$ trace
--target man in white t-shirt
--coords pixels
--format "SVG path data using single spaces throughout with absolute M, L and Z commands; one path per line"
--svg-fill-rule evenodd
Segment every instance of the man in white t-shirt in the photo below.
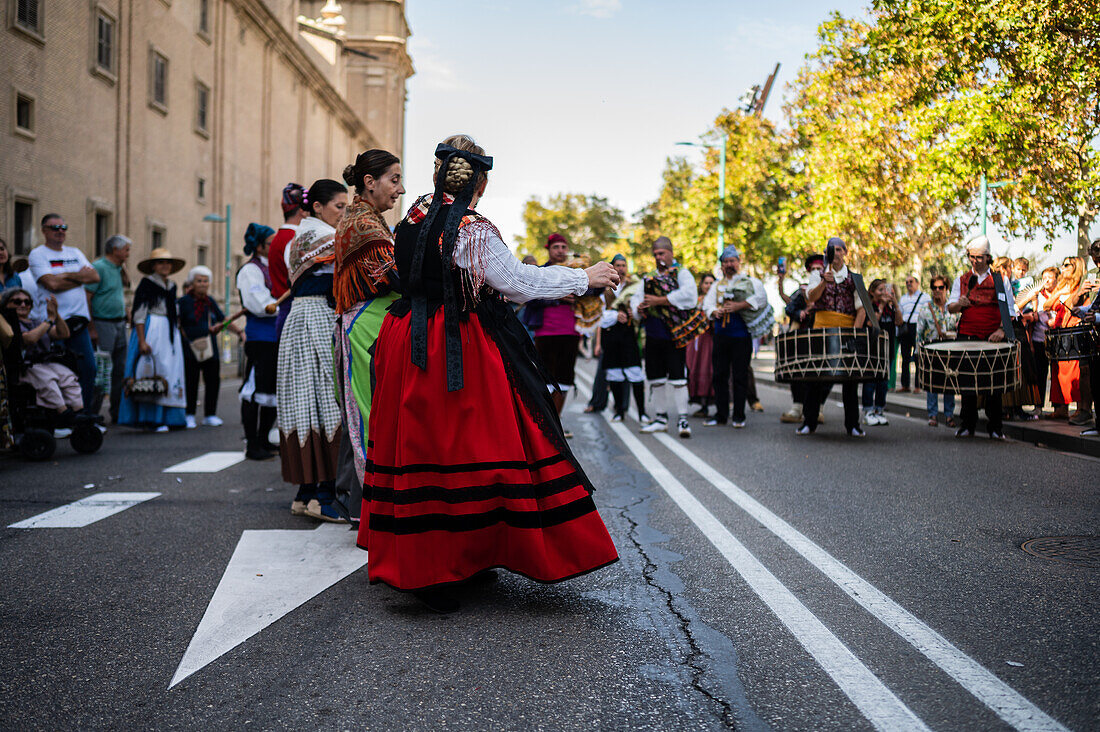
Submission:
M 45 243 L 31 251 L 28 257 L 29 269 L 38 287 L 57 298 L 59 318 L 67 320 L 71 334 L 65 344 L 77 355 L 77 371 L 84 403 L 88 412 L 94 400 L 95 365 L 94 350 L 87 328 L 90 315 L 83 285 L 99 282 L 99 275 L 81 250 L 64 245 L 68 228 L 60 214 L 50 213 L 43 217 L 41 224 Z
M 903 320 L 902 325 L 898 326 L 898 340 L 900 344 L 901 365 L 900 370 L 900 385 L 896 391 L 903 392 L 910 392 L 910 365 L 915 363 L 916 335 L 916 325 L 920 309 L 926 309 L 931 300 L 929 296 L 920 291 L 920 281 L 916 275 L 911 273 L 906 278 L 906 294 L 899 299 L 898 304 Z M 912 391 L 916 392 L 920 390 L 913 387 Z

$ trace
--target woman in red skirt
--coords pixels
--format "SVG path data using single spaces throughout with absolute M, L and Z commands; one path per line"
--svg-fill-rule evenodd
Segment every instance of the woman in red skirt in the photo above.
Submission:
M 508 303 L 556 298 L 618 283 L 616 271 L 605 262 L 586 269 L 522 265 L 505 245 L 494 225 L 473 210 L 484 191 L 492 161 L 469 137 L 455 135 L 436 148 L 436 192 L 417 201 L 395 231 L 395 258 L 402 297 L 390 307 L 374 347 L 375 386 L 370 418 L 364 508 L 357 543 L 369 552 L 369 578 L 413 593 L 435 611 L 450 612 L 459 608 L 452 587 L 498 566 L 542 582 L 557 582 L 616 562 L 618 555 L 592 500 L 592 485 L 568 447 L 534 345 Z

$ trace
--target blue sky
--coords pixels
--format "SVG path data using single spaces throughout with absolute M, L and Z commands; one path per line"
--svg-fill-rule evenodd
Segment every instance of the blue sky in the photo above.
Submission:
M 522 233 L 521 206 L 529 196 L 568 192 L 601 194 L 629 215 L 657 196 L 666 157 L 685 154 L 674 142 L 697 139 L 724 107 L 733 107 L 747 87 L 764 81 L 778 61 L 782 66 L 765 115 L 780 120 L 783 89 L 816 46 L 815 27 L 833 11 L 861 16 L 867 3 L 860 0 L 823 2 L 803 0 L 670 2 L 666 0 L 462 0 L 410 0 L 406 9 L 413 34 L 408 47 L 418 74 L 410 79 L 404 166 L 410 197 L 430 190 L 434 144 L 453 132 L 469 133 L 496 159 L 488 190 L 478 209 L 496 223 L 509 243 Z M 1042 245 L 1013 245 L 1014 254 L 1035 252 Z M 687 158 L 698 164 L 700 154 L 687 150 Z

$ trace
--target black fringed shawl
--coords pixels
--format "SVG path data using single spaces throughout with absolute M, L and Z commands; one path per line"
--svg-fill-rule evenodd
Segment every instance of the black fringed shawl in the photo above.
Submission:
M 429 233 L 444 203 L 444 184 L 448 165 L 454 157 L 461 157 L 472 165 L 474 173 L 462 190 L 455 194 L 454 201 L 448 210 L 441 237 L 441 252 L 444 275 L 442 279 L 447 381 L 449 393 L 463 389 L 462 350 L 459 327 L 459 315 L 454 278 L 449 275 L 454 266 L 453 261 L 455 245 L 460 226 L 475 192 L 479 175 L 492 169 L 492 158 L 458 150 L 440 142 L 434 155 L 441 160 L 435 194 L 417 238 L 405 293 L 411 300 L 411 362 L 423 370 L 427 369 L 427 334 L 428 300 L 423 281 L 423 268 L 426 249 L 429 244 Z
M 168 281 L 169 288 L 167 290 L 147 276 L 142 279 L 135 292 L 132 307 L 132 312 L 136 312 L 143 305 L 151 310 L 159 301 L 164 300 L 166 308 L 166 312 L 169 323 L 169 333 L 171 334 L 177 325 L 176 292 L 176 286 L 174 282 Z

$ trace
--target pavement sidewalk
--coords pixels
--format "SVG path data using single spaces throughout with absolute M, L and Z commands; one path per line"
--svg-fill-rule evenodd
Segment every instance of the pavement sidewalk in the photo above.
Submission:
M 1071 425 L 1066 422 L 1041 419 L 1032 422 L 1004 421 L 1004 432 L 1007 437 L 1039 446 L 1077 454 L 1100 458 L 1100 437 L 1083 437 L 1079 434 L 1083 427 Z M 896 393 L 892 391 L 887 394 L 886 412 L 922 418 L 926 415 L 925 394 Z M 779 386 L 787 386 L 774 382 L 775 351 L 770 348 L 761 348 L 752 363 L 756 380 Z M 960 404 L 956 399 L 956 416 Z

